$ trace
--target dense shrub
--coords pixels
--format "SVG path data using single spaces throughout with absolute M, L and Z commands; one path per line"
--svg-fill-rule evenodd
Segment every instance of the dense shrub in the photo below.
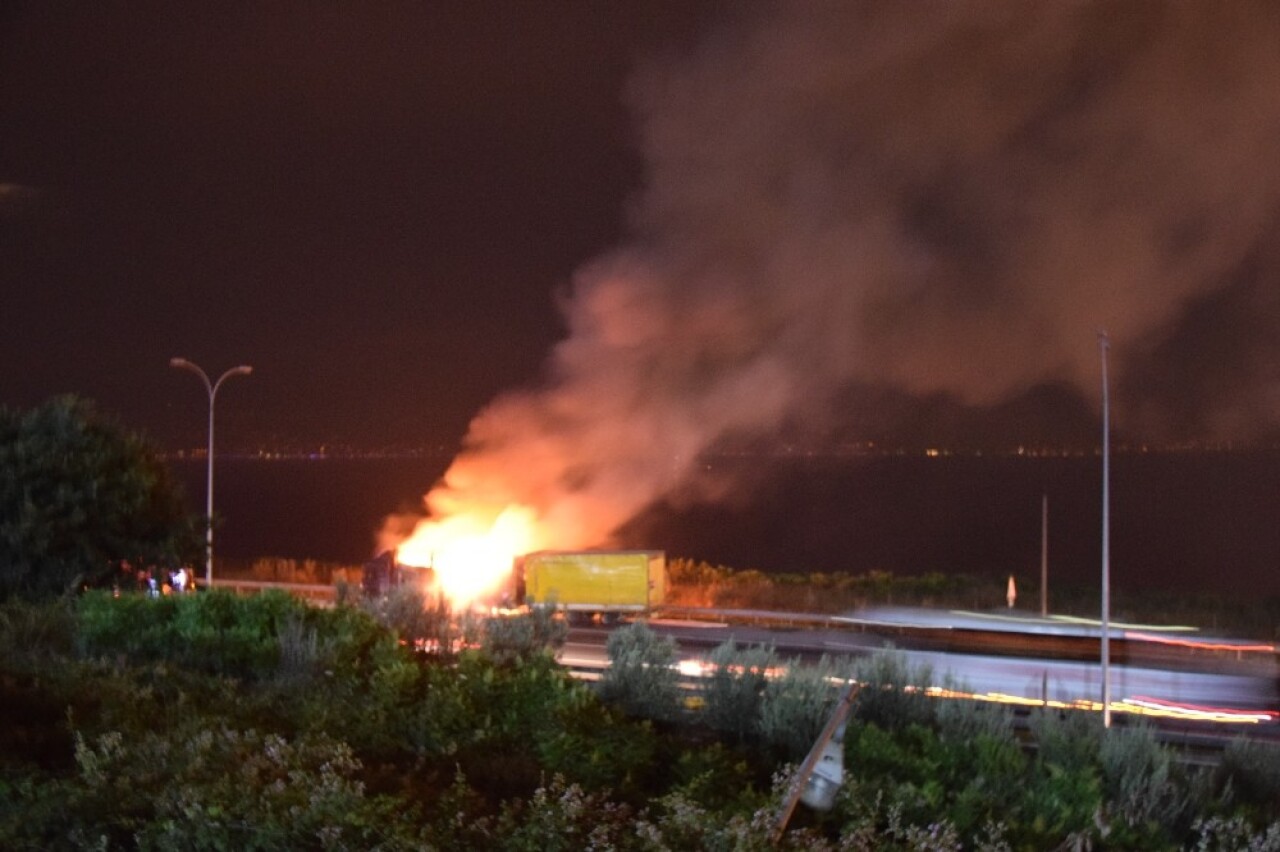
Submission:
M 0 632 L 31 644 L 0 658 L 0 848 L 475 848 L 770 849 L 788 761 L 807 750 L 826 718 L 847 664 L 781 667 L 769 649 L 722 646 L 712 655 L 724 679 L 704 681 L 707 711 L 719 707 L 721 724 L 680 724 L 713 717 L 688 711 L 656 725 L 623 712 L 619 692 L 607 703 L 532 642 L 499 645 L 532 650 L 506 654 L 480 647 L 445 656 L 419 653 L 370 615 L 350 605 L 321 610 L 285 600 L 233 599 L 211 594 L 157 600 L 93 595 L 42 615 L 32 608 L 0 608 Z M 830 813 L 798 811 L 779 849 L 930 849 L 1169 848 L 1278 850 L 1275 749 L 1244 742 L 1230 747 L 1213 775 L 1190 772 L 1144 728 L 1120 726 L 1104 734 L 1094 713 L 1032 712 L 1029 751 L 1014 737 L 1006 710 L 967 701 L 936 702 L 925 696 L 926 672 L 911 670 L 891 652 L 852 665 L 866 698 L 845 731 L 846 783 Z M 635 694 L 661 694 L 675 683 L 670 648 L 650 631 L 630 628 L 616 632 L 620 660 L 639 661 L 631 676 L 658 675 L 658 686 Z M 227 660 L 201 662 L 175 640 Z
M 1235 816 L 1230 818 L 1214 817 L 1196 821 L 1193 826 L 1191 842 L 1184 847 L 1199 852 L 1280 852 L 1280 822 L 1274 822 L 1260 829 L 1256 829 L 1243 817 Z
M 491 831 L 491 847 L 514 852 L 576 852 L 583 849 L 616 849 L 628 846 L 632 818 L 630 810 L 605 798 L 585 793 L 579 785 L 567 784 L 563 778 L 553 777 L 548 786 L 539 786 L 528 801 L 510 801 L 504 803 Z
M 1220 784 L 1227 787 L 1232 796 L 1250 807 L 1273 812 L 1280 811 L 1280 745 L 1273 742 L 1260 741 L 1242 737 L 1233 741 L 1225 748 L 1219 768 Z
M 453 655 L 463 643 L 462 630 L 447 601 L 441 595 L 432 600 L 419 589 L 410 585 L 394 586 L 384 595 L 360 598 L 359 608 L 370 615 L 379 623 L 399 636 L 404 643 L 417 650 L 446 657 Z
M 71 654 L 75 647 L 77 628 L 76 613 L 71 599 L 62 598 L 40 604 L 14 599 L 0 604 L 0 648 L 4 648 L 10 665 L 19 665 L 23 668 L 37 666 L 48 659 Z
M 1096 714 L 1074 711 L 1068 712 L 1047 709 L 1030 714 L 1028 723 L 1036 748 L 1037 761 L 1043 766 L 1069 770 L 1096 770 L 1099 766 L 1099 753 L 1104 732 L 1101 719 Z
M 269 591 L 247 597 L 222 591 L 154 598 L 138 595 L 113 595 L 91 591 L 80 598 L 77 608 L 80 647 L 85 657 L 119 657 L 135 663 L 168 662 L 189 671 L 260 681 L 281 675 L 295 676 L 325 671 L 357 676 L 368 673 L 373 657 L 392 652 L 396 638 L 367 616 L 349 607 L 319 610 L 283 592 Z
M 1136 845 L 1159 845 L 1187 829 L 1201 804 L 1200 797 L 1207 788 L 1174 762 L 1173 754 L 1156 740 L 1155 731 L 1147 724 L 1134 724 L 1111 729 L 1103 738 L 1099 751 L 1107 816 L 1110 821 L 1108 832 L 1115 840 L 1122 834 Z
M 168 734 L 106 734 L 92 741 L 79 740 L 76 751 L 77 773 L 67 790 L 71 807 L 64 826 L 49 826 L 49 837 L 63 836 L 79 847 L 124 846 L 177 849 L 214 848 L 241 849 L 413 847 L 412 813 L 399 801 L 367 794 L 357 777 L 361 766 L 348 747 L 321 735 L 290 741 L 277 735 L 226 728 L 195 728 L 188 726 Z
M 553 719 L 535 739 L 537 759 L 544 771 L 561 776 L 593 793 L 612 792 L 641 802 L 656 783 L 663 783 L 661 767 L 657 762 L 658 740 L 650 723 L 626 719 L 614 709 L 601 703 L 586 691 L 567 696 L 560 704 Z
M 618 706 L 630 715 L 658 721 L 670 721 L 678 716 L 681 704 L 681 689 L 676 665 L 678 661 L 676 642 L 669 637 L 657 635 L 642 621 L 613 631 L 607 641 L 606 650 L 610 663 L 599 682 L 599 694 L 604 701 Z
M 965 699 L 936 701 L 934 708 L 935 722 L 943 739 L 955 742 L 964 742 L 980 736 L 984 736 L 1003 741 L 1010 741 L 1014 738 L 1013 725 L 1013 715 L 1008 705 Z M 946 691 L 969 693 L 968 686 L 955 683 L 949 675 L 943 685 Z
M 42 600 L 86 586 L 110 585 L 128 559 L 141 565 L 178 566 L 199 555 L 195 524 L 183 509 L 181 491 L 154 448 L 145 439 L 98 412 L 90 402 L 66 395 L 27 412 L 0 405 L 0 601 L 14 596 Z M 126 579 L 135 583 L 135 575 L 129 569 Z
M 933 722 L 934 704 L 926 692 L 932 684 L 932 670 L 927 666 L 911 667 L 904 654 L 891 649 L 877 651 L 868 657 L 859 658 L 855 664 L 853 676 L 859 687 L 854 713 L 858 718 L 890 730 L 917 724 L 929 724 Z
M 750 812 L 766 805 L 768 801 L 768 775 L 763 778 L 753 765 L 753 754 L 741 748 L 732 748 L 719 741 L 692 747 L 686 747 L 665 767 L 671 793 L 680 795 L 683 800 L 715 813 L 737 813 Z
M 702 720 L 711 728 L 742 743 L 758 734 L 760 722 L 760 713 L 769 672 L 780 664 L 772 647 L 760 646 L 739 647 L 731 640 L 713 649 L 707 660 L 712 671 L 700 681 L 699 689 L 703 702 Z
M 100 592 L 85 594 L 79 601 L 80 638 L 85 656 L 122 656 L 133 662 L 169 661 L 188 669 L 247 678 L 264 678 L 275 671 L 280 659 L 279 630 L 286 618 L 305 618 L 306 605 L 279 591 L 245 598 L 226 592 L 152 598 L 140 595 L 113 596 Z
M 563 645 L 568 635 L 568 624 L 553 608 L 536 607 L 527 612 L 516 615 L 490 617 L 483 620 L 481 646 L 483 653 L 496 663 L 503 664 L 526 660 L 536 655 L 550 653 Z
M 824 655 L 816 663 L 806 664 L 794 659 L 781 675 L 766 682 L 759 709 L 758 730 L 763 744 L 775 750 L 783 759 L 799 761 L 807 754 L 822 731 L 839 698 L 839 692 L 853 665 L 846 659 L 833 660 Z

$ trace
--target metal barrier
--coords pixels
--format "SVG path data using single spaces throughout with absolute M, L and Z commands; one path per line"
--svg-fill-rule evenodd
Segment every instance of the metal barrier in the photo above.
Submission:
M 307 600 L 332 603 L 337 599 L 337 589 L 334 585 L 284 583 L 280 582 L 214 578 L 212 585 L 214 589 L 225 589 L 243 594 L 257 593 L 270 589 L 277 589 Z

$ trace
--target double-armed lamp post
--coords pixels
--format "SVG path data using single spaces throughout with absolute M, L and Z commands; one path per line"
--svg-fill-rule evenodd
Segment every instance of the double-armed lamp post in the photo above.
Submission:
M 206 537 L 206 569 L 205 576 L 206 590 L 212 586 L 213 557 L 214 465 L 214 443 L 215 433 L 214 404 L 218 389 L 226 379 L 236 375 L 249 375 L 252 371 L 252 366 L 242 365 L 227 370 L 215 382 L 211 382 L 204 370 L 194 363 L 184 358 L 175 357 L 170 360 L 170 367 L 189 370 L 197 374 L 203 382 L 208 394 L 209 404 L 208 429 L 206 512 L 207 516 Z

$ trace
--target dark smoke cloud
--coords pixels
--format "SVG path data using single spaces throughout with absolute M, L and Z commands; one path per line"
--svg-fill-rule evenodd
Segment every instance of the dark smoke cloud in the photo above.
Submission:
M 582 269 L 564 306 L 570 333 L 550 357 L 547 387 L 499 399 L 475 420 L 466 450 L 428 503 L 438 513 L 477 499 L 496 507 L 512 500 L 536 506 L 564 542 L 598 543 L 623 520 L 685 479 L 697 454 L 726 436 L 767 434 L 786 421 L 821 420 L 856 387 L 998 409 L 1036 388 L 1068 386 L 1096 398 L 1099 369 L 1095 329 L 1109 330 L 1131 427 L 1151 436 L 1250 437 L 1280 420 L 1280 361 L 1274 241 L 1280 195 L 1280 7 L 1267 3 L 800 2 L 767 7 L 728 24 L 691 55 L 648 64 L 630 87 L 647 168 L 644 188 L 633 202 L 631 243 Z
M 914 392 L 949 391 L 972 403 L 993 402 L 1044 380 L 1068 379 L 1092 390 L 1098 370 L 1093 329 L 1108 328 L 1122 357 L 1138 358 L 1167 344 L 1207 296 L 1228 288 L 1241 261 L 1274 236 L 1280 187 L 1280 100 L 1277 8 L 1268 4 L 991 3 L 802 4 L 765 16 L 676 68 L 654 69 L 636 86 L 650 171 L 648 188 L 636 207 L 636 226 L 675 271 L 650 298 L 718 300 L 752 318 L 752 338 L 825 387 L 852 378 L 879 381 Z

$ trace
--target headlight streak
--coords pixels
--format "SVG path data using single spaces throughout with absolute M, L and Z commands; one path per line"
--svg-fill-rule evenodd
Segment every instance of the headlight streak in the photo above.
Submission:
M 1268 644 L 1255 644 L 1220 642 L 1205 641 L 1158 636 L 1143 632 L 1125 631 L 1123 637 L 1127 639 L 1184 647 L 1201 650 L 1224 651 L 1230 652 L 1275 654 L 1279 651 L 1276 646 Z
M 1112 703 L 1111 712 L 1138 716 L 1196 722 L 1255 725 L 1280 721 L 1280 710 L 1255 710 L 1221 707 L 1210 707 L 1169 701 L 1147 696 L 1132 696 Z M 957 700 L 969 700 L 1031 708 L 1035 707 L 1096 712 L 1102 712 L 1102 703 L 1085 697 L 1067 701 L 1055 699 L 1039 699 L 997 692 L 975 693 L 931 685 L 922 691 L 931 698 Z M 713 673 L 716 667 L 702 660 L 681 660 L 676 667 L 683 677 L 694 679 L 706 677 Z M 828 679 L 833 686 L 842 687 L 851 682 L 845 678 L 833 677 Z M 765 675 L 776 678 L 786 669 L 769 669 Z M 920 692 L 919 687 L 905 686 L 904 692 Z

